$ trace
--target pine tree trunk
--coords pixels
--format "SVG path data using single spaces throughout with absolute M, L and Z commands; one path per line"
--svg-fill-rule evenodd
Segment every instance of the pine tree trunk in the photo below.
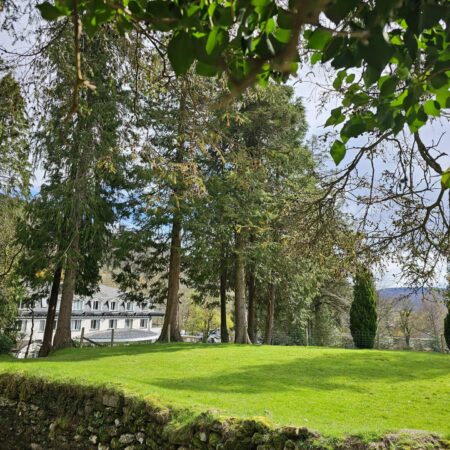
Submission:
M 178 298 L 180 278 L 181 254 L 181 221 L 179 214 L 175 214 L 173 221 L 171 235 L 171 243 L 169 265 L 168 294 L 164 322 L 158 342 L 169 342 L 169 328 L 170 330 L 170 341 L 182 341 L 182 339 L 179 328 L 178 317 L 179 302 Z
M 75 267 L 73 267 L 73 263 L 71 260 L 71 267 L 66 268 L 64 275 L 64 279 L 61 298 L 57 327 L 53 343 L 52 350 L 55 350 L 70 346 L 72 345 L 71 338 L 71 323 L 72 307 L 75 289 L 76 277 L 77 272 Z
M 250 273 L 248 277 L 248 335 L 250 340 L 253 344 L 256 343 L 256 287 L 254 274 Z
M 75 292 L 76 280 L 79 262 L 80 240 L 81 213 L 82 203 L 84 196 L 85 170 L 84 161 L 87 158 L 82 156 L 79 166 L 75 169 L 73 203 L 69 225 L 73 230 L 72 238 L 68 247 L 64 271 L 64 277 L 57 327 L 54 337 L 52 351 L 73 345 L 72 344 L 71 337 L 71 325 L 72 305 Z
M 174 210 L 171 235 L 171 244 L 169 261 L 168 294 L 164 322 L 158 342 L 182 342 L 183 340 L 180 333 L 178 316 L 179 306 L 179 291 L 181 267 L 181 245 L 182 217 L 180 207 L 180 198 L 182 198 L 184 189 L 182 180 L 178 172 L 176 179 L 176 183 L 173 189 L 172 200 Z M 187 108 L 186 102 L 187 86 L 183 82 L 180 100 L 178 115 L 178 140 L 183 143 L 184 139 L 183 136 L 186 131 L 184 128 L 186 120 Z M 175 162 L 179 165 L 183 164 L 184 152 L 184 148 L 182 143 L 176 148 Z
M 220 275 L 220 311 L 221 317 L 220 321 L 220 325 L 221 343 L 229 343 L 229 336 L 227 322 L 227 282 L 228 272 L 226 256 L 223 251 L 221 274 Z
M 236 233 L 235 244 L 236 253 L 235 256 L 235 343 L 248 343 L 247 331 L 246 314 L 245 289 L 245 269 L 242 254 L 244 243 L 244 239 L 241 233 Z
M 267 298 L 267 310 L 266 319 L 265 332 L 264 343 L 270 345 L 272 344 L 273 336 L 274 312 L 275 301 L 274 294 L 274 285 L 270 283 L 268 287 Z
M 40 348 L 39 353 L 39 357 L 46 357 L 50 352 L 52 344 L 55 317 L 56 315 L 57 302 L 59 294 L 61 279 L 62 268 L 60 264 L 56 269 L 54 274 L 50 296 L 48 302 L 48 308 L 42 346 Z

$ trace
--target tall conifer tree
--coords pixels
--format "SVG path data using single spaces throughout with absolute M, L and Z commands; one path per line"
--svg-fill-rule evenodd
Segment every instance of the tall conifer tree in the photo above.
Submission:
M 373 348 L 377 329 L 377 313 L 376 308 L 377 296 L 372 274 L 368 269 L 360 268 L 355 276 L 354 285 L 354 296 L 350 311 L 350 330 L 356 347 L 361 348 Z

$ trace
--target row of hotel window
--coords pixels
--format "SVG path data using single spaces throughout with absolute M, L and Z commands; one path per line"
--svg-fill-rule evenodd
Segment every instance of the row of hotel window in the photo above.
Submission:
M 72 331 L 81 331 L 81 319 L 72 319 L 71 322 L 71 327 Z M 100 320 L 96 319 L 90 320 L 90 330 L 100 330 Z M 108 329 L 117 329 L 117 319 L 109 319 L 108 324 Z M 148 328 L 148 319 L 139 319 L 139 328 L 144 329 Z M 129 329 L 133 328 L 133 319 L 125 319 L 125 324 L 124 328 Z
M 91 310 L 95 311 L 99 311 L 103 308 L 108 311 L 118 311 L 119 307 L 120 301 L 108 301 L 90 300 L 88 302 Z M 72 306 L 72 311 L 78 311 L 82 310 L 85 302 L 84 300 L 74 300 Z M 127 302 L 123 302 L 123 306 L 125 311 L 133 311 L 135 308 L 134 302 L 129 301 Z M 148 303 L 145 302 L 139 305 L 136 305 L 136 309 L 143 311 L 148 309 Z M 47 299 L 42 299 L 40 302 L 40 308 L 48 308 Z M 23 308 L 22 303 L 20 306 L 21 310 Z
M 71 327 L 72 331 L 81 331 L 81 319 L 75 319 L 71 321 Z M 94 319 L 90 321 L 90 330 L 100 330 L 100 319 Z M 36 328 L 37 332 L 44 333 L 46 320 L 39 320 Z M 110 319 L 108 322 L 108 329 L 117 329 L 117 319 Z M 148 319 L 139 319 L 139 328 L 144 329 L 148 328 Z M 20 326 L 21 332 L 26 333 L 28 320 L 21 320 Z M 133 319 L 125 319 L 125 324 L 124 328 L 129 329 L 133 328 Z M 56 321 L 53 327 L 56 328 Z
M 101 310 L 104 306 L 106 310 L 113 311 L 117 311 L 119 302 L 115 301 L 110 301 L 102 302 L 97 300 L 93 300 L 89 302 L 91 303 L 90 308 L 95 311 Z M 76 311 L 83 309 L 84 301 L 80 300 L 73 300 L 72 310 Z M 124 310 L 129 311 L 134 311 L 134 303 L 130 301 L 123 303 L 124 307 Z M 143 310 L 147 308 L 147 303 L 143 303 L 139 309 Z

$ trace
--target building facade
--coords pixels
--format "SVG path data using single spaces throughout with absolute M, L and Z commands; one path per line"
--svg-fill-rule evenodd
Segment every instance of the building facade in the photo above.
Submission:
M 113 329 L 115 342 L 155 341 L 159 337 L 164 316 L 164 311 L 154 309 L 149 302 L 140 304 L 123 299 L 117 289 L 100 284 L 100 290 L 91 297 L 85 297 L 76 296 L 73 302 L 71 323 L 72 339 L 80 338 L 82 331 L 85 337 L 95 342 L 110 342 Z M 48 306 L 47 299 L 43 299 L 31 308 L 19 308 L 20 352 L 31 341 L 33 345 L 32 351 L 36 351 L 42 341 L 44 333 Z M 54 327 L 55 330 L 59 311 L 59 300 Z

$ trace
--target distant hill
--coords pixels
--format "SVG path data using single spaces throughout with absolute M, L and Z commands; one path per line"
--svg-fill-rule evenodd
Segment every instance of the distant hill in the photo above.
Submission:
M 400 287 L 394 288 L 386 288 L 378 290 L 379 300 L 387 300 L 404 298 L 408 297 L 412 302 L 417 309 L 419 307 L 424 297 L 426 299 L 441 300 L 443 297 L 443 290 L 439 288 L 421 288 L 417 290 L 414 290 L 410 288 Z

